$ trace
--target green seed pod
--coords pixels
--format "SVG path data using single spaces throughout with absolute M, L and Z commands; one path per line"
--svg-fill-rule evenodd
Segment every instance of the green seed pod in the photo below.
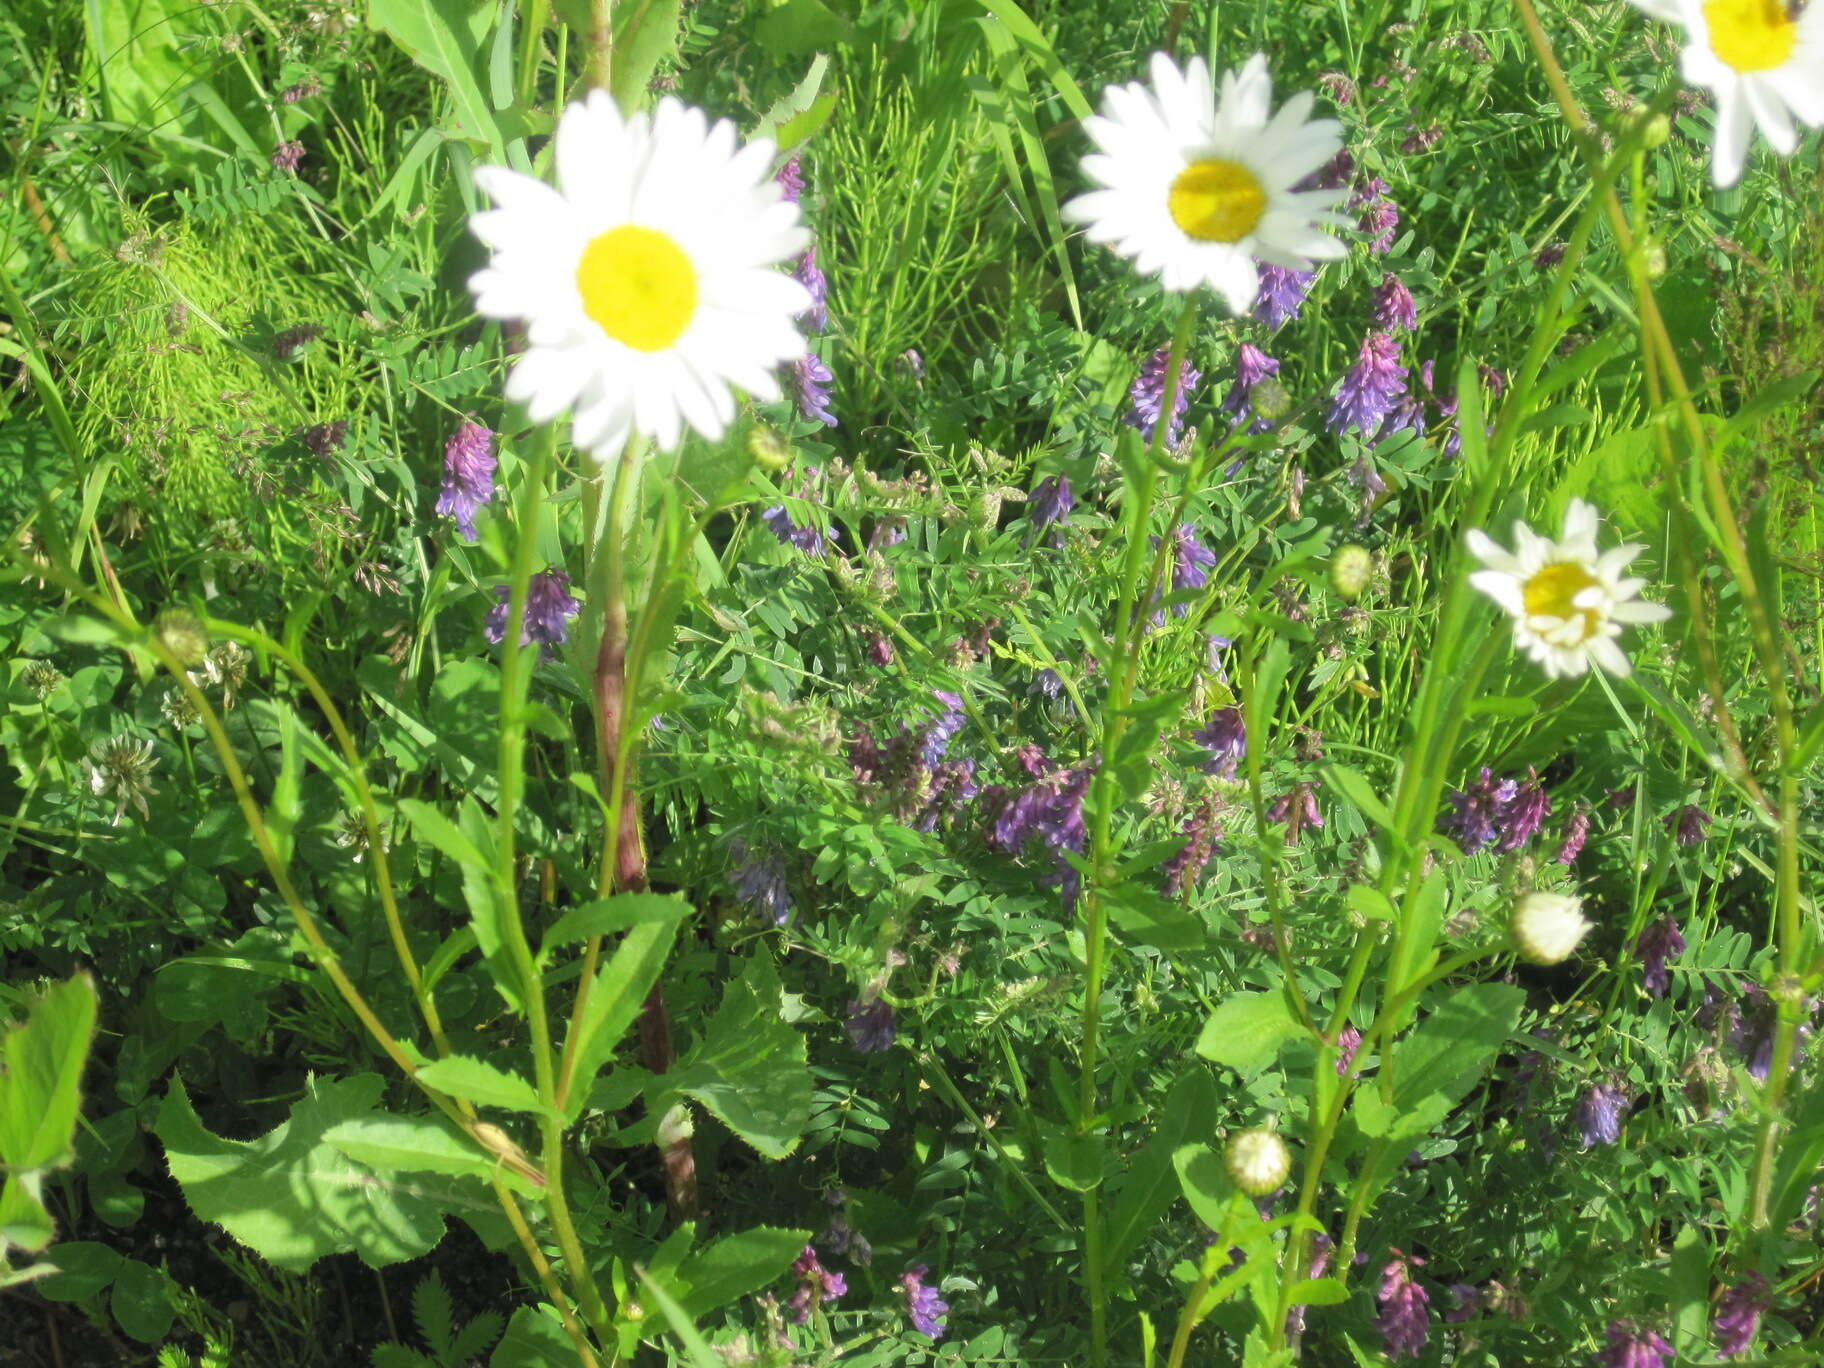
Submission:
M 1330 569 L 1330 582 L 1333 589 L 1346 601 L 1352 601 L 1360 595 L 1369 583 L 1373 573 L 1373 559 L 1367 549 L 1355 544 L 1346 544 L 1337 549 L 1331 558 Z

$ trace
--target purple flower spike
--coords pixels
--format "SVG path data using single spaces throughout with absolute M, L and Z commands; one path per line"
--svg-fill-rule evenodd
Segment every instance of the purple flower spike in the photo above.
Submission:
M 798 1288 L 788 1303 L 792 1323 L 802 1325 L 807 1321 L 813 1309 L 827 1302 L 834 1302 L 846 1293 L 846 1279 L 840 1274 L 823 1269 L 813 1246 L 806 1245 L 800 1257 L 792 1264 L 792 1270 L 799 1280 Z
M 1412 294 L 1399 277 L 1387 272 L 1375 294 L 1372 315 L 1373 320 L 1377 326 L 1390 331 L 1402 330 L 1413 331 L 1417 324 L 1416 306 Z
M 1535 771 L 1529 766 L 1527 780 L 1517 785 L 1511 798 L 1503 805 L 1500 816 L 1501 831 L 1496 844 L 1497 851 L 1507 853 L 1520 849 L 1537 833 L 1551 813 L 1550 799 L 1538 782 Z
M 1574 1113 L 1574 1120 L 1580 1132 L 1582 1147 L 1588 1149 L 1600 1144 L 1609 1146 L 1618 1142 L 1622 1119 L 1627 1109 L 1627 1100 L 1620 1090 L 1605 1084 L 1599 1084 L 1592 1087 L 1577 1103 Z
M 1034 528 L 1039 530 L 1063 522 L 1074 506 L 1074 496 L 1068 477 L 1061 475 L 1054 475 L 1041 480 L 1033 489 L 1030 496 L 1031 521 Z
M 1513 798 L 1519 786 L 1511 779 L 1496 779 L 1488 767 L 1482 767 L 1479 778 L 1465 789 L 1451 794 L 1447 799 L 1455 810 L 1453 814 L 1439 821 L 1439 832 L 1454 837 L 1465 854 L 1472 855 L 1480 851 L 1497 837 L 1504 808 Z
M 269 156 L 269 162 L 276 169 L 295 175 L 305 154 L 305 149 L 302 141 L 290 140 L 277 145 Z
M 1712 1323 L 1719 1357 L 1734 1357 L 1751 1347 L 1758 1329 L 1760 1318 L 1771 1302 L 1771 1285 L 1759 1271 L 1750 1271 L 1744 1280 L 1727 1290 L 1719 1300 Z
M 1370 237 L 1369 248 L 1376 255 L 1391 251 L 1400 221 L 1400 214 L 1397 206 L 1389 196 L 1389 186 L 1381 178 L 1372 178 L 1356 191 L 1350 202 L 1350 208 L 1362 211 L 1357 225 L 1362 232 Z
M 962 728 L 965 721 L 962 700 L 958 694 L 942 690 L 933 690 L 933 696 L 942 706 L 942 710 L 924 733 L 920 751 L 921 758 L 927 767 L 935 768 L 946 754 L 949 743 Z
M 1172 576 L 1174 592 L 1202 589 L 1208 582 L 1209 572 L 1217 562 L 1215 552 L 1203 544 L 1191 526 L 1180 524 L 1175 533 L 1175 551 Z M 1181 616 L 1188 610 L 1181 604 L 1177 614 Z
M 784 504 L 771 506 L 762 512 L 762 520 L 782 544 L 792 545 L 808 556 L 821 556 L 826 548 L 822 531 L 814 526 L 801 527 L 793 522 Z
M 805 185 L 801 167 L 801 158 L 794 154 L 775 174 L 775 179 L 785 200 L 794 203 L 799 202 Z
M 1643 963 L 1643 985 L 1652 997 L 1661 998 L 1667 993 L 1670 980 L 1665 962 L 1681 953 L 1686 944 L 1676 922 L 1670 915 L 1644 928 L 1637 939 L 1635 949 Z
M 1362 1040 L 1361 1032 L 1352 1025 L 1346 1025 L 1340 1033 L 1338 1041 L 1338 1055 L 1335 1065 L 1336 1074 L 1340 1077 L 1346 1077 L 1351 1069 Z
M 438 514 L 454 516 L 460 534 L 471 543 L 476 540 L 475 514 L 493 498 L 496 463 L 493 433 L 482 425 L 470 421 L 462 423 L 446 445 L 443 488 L 434 509 Z
M 783 866 L 775 853 L 752 853 L 744 842 L 736 841 L 731 844 L 731 851 L 740 863 L 730 873 L 730 881 L 741 900 L 776 926 L 788 925 L 792 909 L 791 899 L 786 887 Z
M 1378 1298 L 1382 1307 L 1376 1326 L 1382 1337 L 1385 1351 L 1390 1358 L 1416 1357 L 1425 1347 L 1429 1334 L 1429 1294 L 1411 1276 L 1411 1265 L 1423 1261 L 1409 1258 L 1394 1250 L 1394 1257 L 1383 1269 Z
M 1246 755 L 1246 735 L 1242 714 L 1238 708 L 1227 707 L 1215 710 L 1203 729 L 1192 733 L 1192 739 L 1210 749 L 1211 757 L 1205 763 L 1205 770 L 1229 781 L 1235 778 L 1238 762 Z
M 1296 319 L 1315 279 L 1316 271 L 1304 271 L 1258 262 L 1257 267 L 1259 289 L 1253 309 L 1254 315 L 1271 331 L 1277 331 L 1284 323 Z
M 1682 847 L 1690 847 L 1701 843 L 1706 837 L 1707 829 L 1714 820 L 1712 816 L 1696 805 L 1687 805 L 1666 816 L 1663 824 L 1675 834 L 1676 843 Z
M 923 1283 L 928 1271 L 927 1265 L 919 1264 L 900 1277 L 899 1282 L 907 1304 L 907 1312 L 915 1330 L 935 1340 L 944 1337 L 949 1306 L 941 1300 L 938 1288 Z
M 1170 358 L 1170 347 L 1161 347 L 1149 357 L 1130 388 L 1130 409 L 1123 421 L 1128 425 L 1139 429 L 1146 440 L 1151 441 L 1161 417 L 1167 388 L 1167 369 Z M 1166 430 L 1166 443 L 1171 446 L 1179 440 L 1183 417 L 1188 406 L 1190 394 L 1201 380 L 1201 375 L 1186 358 L 1180 362 L 1179 384 Z
M 1365 437 L 1376 432 L 1382 421 L 1406 392 L 1407 370 L 1399 364 L 1399 346 L 1386 332 L 1369 333 L 1362 343 L 1356 364 L 1347 374 L 1334 398 L 1326 426 L 1339 435 L 1354 427 Z
M 831 397 L 828 386 L 833 382 L 833 375 L 824 362 L 813 353 L 807 352 L 793 363 L 793 374 L 796 385 L 796 401 L 800 414 L 808 420 L 819 422 L 828 427 L 838 426 L 838 420 L 830 410 Z
M 817 332 L 823 331 L 828 325 L 828 309 L 827 305 L 828 287 L 827 279 L 818 266 L 816 258 L 817 250 L 814 244 L 801 255 L 793 271 L 794 278 L 805 287 L 812 300 L 811 308 L 802 315 L 808 328 Z
M 845 1028 L 855 1050 L 862 1054 L 886 1051 L 894 1044 L 896 1037 L 896 1019 L 892 1006 L 877 998 L 869 1002 L 852 1001 L 848 1004 Z
M 553 570 L 534 574 L 529 582 L 521 638 L 521 647 L 541 643 L 541 655 L 549 658 L 552 646 L 567 644 L 568 622 L 580 613 L 581 603 L 569 590 L 570 578 L 566 572 Z M 496 588 L 497 602 L 487 615 L 483 633 L 491 644 L 498 645 L 504 641 L 510 603 L 510 587 L 503 585 Z
M 1574 862 L 1586 843 L 1591 823 L 1590 813 L 1580 809 L 1572 814 L 1566 824 L 1559 850 L 1554 858 L 1557 863 L 1568 866 Z
M 1671 1345 L 1656 1332 L 1638 1327 L 1632 1321 L 1618 1320 L 1609 1325 L 1607 1331 L 1608 1345 L 1598 1357 L 1599 1368 L 1665 1368 L 1673 1353 Z
M 1475 1316 L 1480 1309 L 1481 1295 L 1476 1287 L 1464 1283 L 1453 1283 L 1446 1289 L 1456 1305 L 1444 1314 L 1444 1319 L 1447 1323 L 1458 1324 L 1466 1322 Z
M 1251 395 L 1255 387 L 1263 380 L 1280 372 L 1280 362 L 1249 343 L 1242 343 L 1238 349 L 1236 359 L 1236 376 L 1221 406 L 1222 411 L 1233 415 L 1236 427 L 1252 415 Z M 1265 432 L 1272 425 L 1264 419 L 1256 419 L 1251 427 L 1250 431 Z

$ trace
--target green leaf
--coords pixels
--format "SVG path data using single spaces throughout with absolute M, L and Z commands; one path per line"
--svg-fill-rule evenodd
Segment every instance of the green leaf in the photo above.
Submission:
M 676 50 L 681 6 L 680 0 L 618 0 L 613 7 L 613 42 L 610 90 L 623 110 L 641 108 L 649 99 L 647 87 L 658 66 Z
M 454 1338 L 454 1306 L 449 1292 L 438 1272 L 433 1270 L 417 1283 L 412 1296 L 413 1315 L 422 1336 L 440 1360 L 450 1359 Z
M 812 1090 L 804 1037 L 781 1017 L 781 988 L 770 956 L 759 952 L 747 961 L 740 979 L 730 984 L 704 1035 L 680 1066 L 664 1078 L 666 1088 L 693 1097 L 763 1155 L 781 1160 L 793 1152 L 809 1119 Z
M 1377 889 L 1368 885 L 1357 884 L 1349 887 L 1345 894 L 1345 901 L 1348 907 L 1367 921 L 1394 921 L 1396 913 L 1389 899 Z
M 1082 1193 L 1101 1187 L 1104 1177 L 1105 1139 L 1097 1133 L 1080 1134 L 1074 1128 L 1040 1122 L 1043 1141 L 1043 1160 L 1047 1173 L 1055 1183 L 1067 1190 Z
M 502 1338 L 489 1358 L 489 1368 L 576 1368 L 577 1354 L 556 1312 L 548 1306 L 541 1305 L 534 1307 L 522 1306 L 515 1311 Z
M 1196 1047 L 1199 1055 L 1251 1078 L 1272 1062 L 1281 1044 L 1303 1030 L 1281 991 L 1265 992 L 1241 991 L 1220 1003 L 1202 1029 Z
M 1675 1347 L 1681 1355 L 1700 1356 L 1709 1341 L 1708 1327 L 1709 1255 L 1702 1230 L 1696 1224 L 1685 1224 L 1679 1229 L 1672 1246 L 1669 1283 L 1675 1309 Z
M 1181 904 L 1141 885 L 1123 882 L 1106 889 L 1104 896 L 1110 919 L 1130 944 L 1139 947 L 1149 946 L 1168 953 L 1200 951 L 1207 941 L 1206 927 L 1202 920 Z
M 713 1311 L 761 1289 L 785 1272 L 810 1240 L 810 1232 L 761 1226 L 720 1239 L 683 1261 L 676 1279 L 681 1287 L 680 1302 L 689 1316 L 700 1319 Z
M 695 1327 L 693 1317 L 645 1270 L 636 1267 L 644 1293 L 663 1313 L 673 1332 L 684 1347 L 692 1368 L 725 1368 L 726 1361 L 710 1347 Z
M 1339 1305 L 1348 1299 L 1348 1289 L 1338 1278 L 1303 1279 L 1294 1284 L 1291 1290 L 1291 1305 L 1314 1305 L 1318 1306 Z
M 1167 1096 L 1157 1129 L 1135 1157 L 1111 1204 L 1103 1246 L 1103 1266 L 1112 1275 L 1171 1206 L 1180 1193 L 1172 1156 L 1194 1136 L 1213 1132 L 1218 1107 L 1215 1085 L 1206 1071 L 1193 1067 L 1176 1080 Z
M 369 26 L 389 34 L 413 61 L 446 84 L 453 103 L 458 129 L 463 137 L 485 144 L 494 163 L 503 165 L 506 160 L 500 130 L 478 80 L 480 57 L 497 8 L 493 5 L 466 0 L 369 0 Z
M 586 1102 L 595 1079 L 634 1020 L 668 957 L 679 926 L 677 921 L 637 925 L 629 931 L 598 975 L 580 1024 L 575 1052 L 576 1063 L 569 1100 L 570 1120 L 579 1114 Z
M 460 1055 L 451 1055 L 426 1065 L 418 1071 L 417 1078 L 423 1084 L 446 1094 L 484 1106 L 542 1114 L 547 1111 L 534 1086 L 524 1079 L 478 1059 Z
M 1179 1148 L 1173 1155 L 1173 1162 L 1183 1194 L 1197 1216 L 1211 1230 L 1221 1232 L 1227 1224 L 1232 1203 L 1240 1194 L 1224 1168 L 1219 1155 L 1208 1144 L 1191 1144 Z
M 47 1257 L 58 1271 L 37 1281 L 37 1290 L 48 1300 L 60 1302 L 80 1302 L 99 1293 L 112 1283 L 124 1260 L 122 1254 L 108 1246 L 97 1242 L 77 1241 L 58 1243 Z
M 488 1178 L 499 1164 L 444 1118 L 435 1115 L 403 1116 L 376 1113 L 337 1123 L 324 1131 L 324 1141 L 356 1162 L 381 1172 L 427 1172 Z
M 165 1338 L 175 1317 L 175 1308 L 170 1295 L 169 1279 L 162 1271 L 136 1259 L 125 1259 L 114 1278 L 110 1306 L 115 1319 L 126 1334 L 144 1343 L 157 1343 Z
M 1359 1089 L 1350 1105 L 1364 1134 L 1385 1138 L 1395 1150 L 1428 1133 L 1475 1086 L 1516 1027 L 1526 998 L 1522 988 L 1496 983 L 1466 985 L 1454 991 L 1397 1048 L 1397 1075 L 1391 1104 L 1383 1101 L 1378 1089 Z
M 0 1045 L 0 1166 L 19 1174 L 67 1163 L 80 1103 L 79 1086 L 96 1022 L 96 995 L 88 974 L 80 974 L 50 988 L 31 1005 L 25 1022 L 8 1031 Z
M 379 1075 L 365 1074 L 338 1080 L 311 1079 L 286 1121 L 254 1141 L 234 1141 L 210 1133 L 197 1118 L 180 1077 L 175 1077 L 160 1109 L 156 1130 L 164 1145 L 170 1170 L 198 1218 L 217 1224 L 278 1267 L 300 1274 L 322 1257 L 353 1251 L 373 1268 L 424 1255 L 443 1238 L 445 1211 L 459 1203 L 458 1193 L 428 1181 L 400 1184 L 352 1160 L 323 1138 L 335 1125 L 370 1114 L 385 1088 Z
M 806 74 L 792 91 L 776 100 L 762 116 L 752 131 L 751 137 L 773 137 L 781 152 L 788 151 L 792 144 L 786 140 L 783 129 L 811 111 L 818 102 L 818 94 L 829 65 L 828 54 L 819 53 L 812 61 Z M 829 106 L 833 107 L 834 97 L 828 95 Z
M 674 895 L 635 893 L 591 901 L 567 910 L 544 934 L 540 952 L 541 961 L 558 947 L 590 938 L 629 930 L 636 926 L 678 922 L 691 911 L 689 903 Z
M 1320 772 L 1328 785 L 1383 831 L 1397 835 L 1394 816 L 1381 800 L 1366 777 L 1352 767 L 1328 761 L 1320 767 Z

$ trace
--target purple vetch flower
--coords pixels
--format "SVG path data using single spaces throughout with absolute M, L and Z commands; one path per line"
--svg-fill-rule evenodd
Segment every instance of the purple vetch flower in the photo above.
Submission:
M 847 1293 L 846 1281 L 842 1274 L 829 1272 L 821 1267 L 814 1247 L 806 1244 L 801 1255 L 792 1265 L 792 1271 L 800 1282 L 788 1304 L 791 1311 L 790 1318 L 794 1324 L 805 1324 L 813 1310 L 825 1303 L 835 1301 Z
M 581 603 L 569 590 L 570 576 L 560 569 L 535 573 L 529 581 L 521 634 L 521 647 L 540 642 L 542 656 L 549 658 L 552 646 L 567 644 L 568 622 L 580 613 Z M 503 585 L 496 588 L 497 602 L 487 615 L 483 633 L 491 644 L 498 645 L 504 641 L 510 607 L 510 586 Z
M 896 1040 L 896 1018 L 892 1007 L 877 997 L 867 1001 L 852 1001 L 848 1002 L 845 1028 L 855 1050 L 864 1054 L 886 1051 Z
M 1321 830 L 1325 825 L 1316 803 L 1314 789 L 1311 784 L 1300 782 L 1279 798 L 1268 812 L 1267 817 L 1270 822 L 1286 824 L 1285 842 L 1289 845 L 1297 845 L 1303 829 L 1307 826 Z
M 1391 331 L 1399 330 L 1412 331 L 1417 325 L 1416 305 L 1410 290 L 1396 274 L 1384 273 L 1382 282 L 1375 293 L 1371 318 L 1378 327 Z
M 1402 141 L 1399 148 L 1404 155 L 1414 155 L 1431 150 L 1443 138 L 1444 130 L 1441 124 L 1434 123 L 1422 128 L 1410 125 L 1408 134 Z
M 1777 1005 L 1760 984 L 1746 982 L 1742 987 L 1747 1008 L 1745 1012 L 1731 1002 L 1710 1014 L 1713 1020 L 1720 1020 L 1728 1043 L 1743 1059 L 1747 1072 L 1758 1081 L 1765 1082 L 1770 1074 L 1778 1019 Z M 1812 999 L 1805 1004 L 1804 1018 L 1798 1026 L 1794 1042 L 1794 1064 L 1802 1059 L 1806 1043 L 1812 1033 L 1811 1018 L 1818 1004 Z
M 1338 1037 L 1338 1054 L 1335 1064 L 1335 1071 L 1340 1078 L 1348 1076 L 1362 1041 L 1361 1032 L 1352 1025 L 1345 1025 Z
M 1496 779 L 1489 767 L 1482 767 L 1478 779 L 1464 789 L 1448 795 L 1447 800 L 1456 811 L 1439 820 L 1438 831 L 1453 837 L 1465 854 L 1474 855 L 1499 836 L 1502 811 L 1518 789 L 1517 783 L 1510 779 Z
M 1411 1265 L 1424 1263 L 1420 1258 L 1404 1256 L 1397 1249 L 1392 1251 L 1394 1258 L 1384 1266 L 1378 1296 L 1382 1311 L 1375 1325 L 1382 1338 L 1385 1351 L 1390 1358 L 1416 1357 L 1425 1348 L 1429 1335 L 1429 1294 L 1411 1276 Z
M 881 632 L 871 632 L 869 636 L 867 651 L 870 661 L 877 666 L 884 668 L 892 665 L 896 657 L 891 640 Z
M 1123 421 L 1129 426 L 1138 428 L 1147 442 L 1152 440 L 1162 414 L 1167 387 L 1167 369 L 1170 358 L 1170 347 L 1162 347 L 1155 351 L 1145 362 L 1129 390 L 1130 408 Z M 1180 361 L 1179 383 L 1166 433 L 1166 444 L 1171 446 L 1179 440 L 1183 417 L 1188 406 L 1190 395 L 1202 378 L 1187 357 Z
M 1657 998 L 1663 997 L 1669 989 L 1669 976 L 1666 966 L 1666 961 L 1682 952 L 1686 943 L 1674 918 L 1669 915 L 1645 927 L 1637 939 L 1635 949 L 1643 964 L 1643 985 L 1651 996 Z
M 1448 1286 L 1446 1290 L 1454 1302 L 1452 1309 L 1446 1311 L 1443 1318 L 1447 1323 L 1460 1324 L 1468 1321 L 1480 1310 L 1481 1296 L 1477 1288 L 1472 1285 L 1464 1283 L 1453 1283 Z
M 1639 1327 L 1630 1321 L 1616 1320 L 1607 1327 L 1607 1346 L 1598 1356 L 1599 1368 L 1664 1368 L 1673 1355 L 1672 1346 L 1656 1332 Z
M 1206 636 L 1205 669 L 1226 686 L 1229 682 L 1223 658 L 1225 653 L 1234 645 L 1232 639 L 1213 633 Z
M 1201 589 L 1207 584 L 1210 570 L 1215 566 L 1217 557 L 1214 551 L 1203 544 L 1189 524 L 1181 524 L 1175 529 L 1172 577 L 1173 590 L 1180 592 Z M 1176 611 L 1181 617 L 1188 610 L 1184 605 L 1179 605 Z
M 983 792 L 983 813 L 989 823 L 983 838 L 989 848 L 1008 855 L 1018 855 L 1031 839 L 1040 839 L 1054 854 L 1054 866 L 1047 881 L 1060 890 L 1066 912 L 1073 909 L 1081 877 L 1065 856 L 1067 852 L 1081 854 L 1087 843 L 1087 830 L 1081 806 L 1094 771 L 1090 765 L 1079 768 L 1044 772 L 1031 783 L 1012 790 L 997 785 Z M 1029 774 L 1036 767 L 1026 763 Z
M 1759 1271 L 1751 1270 L 1744 1279 L 1724 1292 L 1718 1303 L 1712 1322 L 1718 1357 L 1732 1357 L 1746 1351 L 1754 1341 L 1762 1314 L 1768 1309 L 1771 1301 L 1771 1285 Z
M 1567 820 L 1560 846 L 1554 858 L 1556 862 L 1567 866 L 1573 863 L 1585 845 L 1590 830 L 1591 820 L 1589 812 L 1580 808 Z
M 476 540 L 475 516 L 480 507 L 488 503 L 493 496 L 496 461 L 493 448 L 494 433 L 474 421 L 464 421 L 446 444 L 443 487 L 434 509 L 438 514 L 453 516 L 460 534 L 468 541 Z
M 1618 1142 L 1622 1120 L 1628 1108 L 1627 1099 L 1621 1090 L 1607 1084 L 1598 1084 L 1591 1087 L 1578 1102 L 1574 1110 L 1573 1119 L 1580 1132 L 1582 1148 L 1588 1149 L 1600 1144 L 1609 1146 Z
M 1353 428 L 1366 437 L 1376 432 L 1382 421 L 1406 392 L 1407 370 L 1399 364 L 1399 346 L 1387 333 L 1376 331 L 1369 334 L 1361 345 L 1357 362 L 1346 375 L 1333 400 L 1326 424 L 1333 433 L 1341 434 Z
M 1686 805 L 1667 815 L 1663 824 L 1675 834 L 1676 843 L 1682 847 L 1690 847 L 1701 843 L 1706 837 L 1707 829 L 1715 819 L 1698 805 Z
M 1543 246 L 1533 257 L 1533 263 L 1536 269 L 1542 272 L 1554 269 L 1563 262 L 1567 249 L 1567 243 L 1560 241 L 1554 241 Z
M 1315 279 L 1316 271 L 1303 271 L 1257 261 L 1258 292 L 1253 308 L 1254 315 L 1271 331 L 1276 331 L 1285 323 L 1298 317 Z
M 1180 828 L 1185 841 L 1180 850 L 1163 865 L 1163 886 L 1167 897 L 1179 897 L 1196 887 L 1221 837 L 1221 830 L 1216 820 L 1218 808 L 1213 801 L 1201 802 Z
M 799 203 L 805 184 L 802 172 L 800 156 L 794 154 L 775 172 L 775 179 L 785 200 L 792 203 Z
M 1374 254 L 1384 254 L 1391 249 L 1400 221 L 1400 214 L 1397 206 L 1389 196 L 1389 187 L 1385 181 L 1377 177 L 1369 180 L 1359 188 L 1349 202 L 1350 210 L 1361 210 L 1358 229 L 1370 238 L 1369 247 Z
M 973 759 L 946 760 L 931 769 L 922 803 L 909 822 L 914 829 L 926 833 L 933 832 L 946 817 L 955 820 L 968 802 L 976 797 L 980 790 L 975 778 L 975 763 Z
M 1032 526 L 1036 531 L 1063 522 L 1074 506 L 1074 496 L 1068 477 L 1054 474 L 1043 479 L 1032 489 L 1029 499 Z
M 1368 454 L 1363 452 L 1345 473 L 1346 482 L 1359 488 L 1362 511 L 1357 525 L 1366 523 L 1374 507 L 1388 492 L 1389 486 Z
M 1237 427 L 1252 416 L 1251 395 L 1255 387 L 1265 378 L 1278 375 L 1281 362 L 1248 343 L 1242 343 L 1237 350 L 1235 378 L 1221 406 L 1222 411 L 1231 415 Z M 1253 432 L 1265 432 L 1272 426 L 1267 419 L 1255 419 L 1249 430 Z
M 762 520 L 780 543 L 793 546 L 808 556 L 821 556 L 825 549 L 825 540 L 822 531 L 814 525 L 801 527 L 794 523 L 785 505 L 781 504 L 766 508 L 761 515 Z
M 274 168 L 295 176 L 305 154 L 305 149 L 302 141 L 290 140 L 278 144 L 270 154 L 269 161 Z
M 945 756 L 949 743 L 963 727 L 965 720 L 962 700 L 958 694 L 942 690 L 932 690 L 933 697 L 942 705 L 942 710 L 924 732 L 920 748 L 920 755 L 926 767 L 935 767 Z
M 342 447 L 346 439 L 349 424 L 347 420 L 336 420 L 306 427 L 299 435 L 306 448 L 319 458 L 327 460 L 331 454 Z
M 1522 847 L 1537 833 L 1551 813 L 1550 799 L 1538 782 L 1536 772 L 1529 766 L 1526 781 L 1517 783 L 1513 794 L 1501 807 L 1499 819 L 1500 831 L 1495 847 L 1498 852 L 1509 853 Z
M 1312 1280 L 1322 1278 L 1327 1271 L 1334 1247 L 1334 1242 L 1326 1231 L 1319 1231 L 1312 1237 L 1307 1277 Z M 1294 1306 L 1288 1314 L 1286 1324 L 1287 1337 L 1291 1338 L 1302 1334 L 1305 1326 L 1305 1305 Z
M 792 903 L 785 884 L 783 865 L 774 851 L 756 852 L 751 850 L 744 841 L 731 841 L 731 851 L 738 863 L 729 876 L 738 897 L 752 909 L 777 926 L 788 925 L 792 910 Z
M 899 1283 L 907 1305 L 907 1312 L 914 1329 L 934 1340 L 942 1338 L 945 1333 L 947 1314 L 950 1308 L 940 1297 L 938 1287 L 926 1285 L 924 1280 L 929 1270 L 925 1264 L 915 1266 L 900 1277 Z
M 1028 692 L 1054 702 L 1063 696 L 1064 690 L 1062 679 L 1054 669 L 1043 668 L 1036 672 L 1028 688 Z
M 831 395 L 828 388 L 833 381 L 833 375 L 825 363 L 813 353 L 807 352 L 791 364 L 796 388 L 796 403 L 801 416 L 829 427 L 838 426 L 838 420 L 830 410 Z
M 1206 771 L 1228 780 L 1235 778 L 1238 762 L 1246 755 L 1246 737 L 1243 715 L 1237 707 L 1225 707 L 1215 710 L 1203 728 L 1192 734 L 1192 739 L 1210 750 L 1211 754 L 1204 767 Z
M 799 258 L 794 268 L 793 278 L 799 281 L 811 296 L 812 306 L 802 316 L 808 328 L 816 332 L 822 332 L 828 325 L 828 309 L 827 305 L 828 287 L 827 278 L 819 268 L 816 259 L 817 248 L 812 244 Z

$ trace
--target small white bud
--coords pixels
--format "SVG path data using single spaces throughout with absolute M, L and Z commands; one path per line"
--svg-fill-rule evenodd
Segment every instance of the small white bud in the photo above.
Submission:
M 1224 1165 L 1231 1179 L 1246 1193 L 1252 1196 L 1264 1196 L 1278 1189 L 1285 1183 L 1291 1168 L 1291 1152 L 1278 1134 L 1268 1128 L 1258 1127 L 1236 1133 L 1228 1140 L 1224 1153 Z
M 1580 898 L 1535 891 L 1524 895 L 1515 902 L 1511 918 L 1512 936 L 1519 954 L 1530 962 L 1541 965 L 1555 965 L 1567 959 L 1576 949 L 1592 924 L 1580 914 Z

